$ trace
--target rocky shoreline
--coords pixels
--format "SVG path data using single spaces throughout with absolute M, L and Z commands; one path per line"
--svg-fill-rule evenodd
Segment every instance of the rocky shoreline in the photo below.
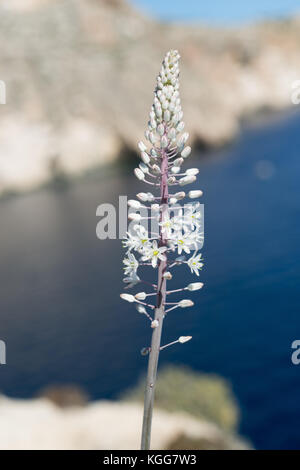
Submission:
M 19 400 L 0 396 L 0 412 L 1 416 L 0 437 L 0 450 L 88 450 L 139 449 L 142 414 L 143 410 L 142 405 L 135 403 L 104 401 L 93 402 L 83 406 L 74 406 L 66 408 L 60 408 L 47 399 L 43 398 L 28 400 Z M 250 448 L 249 444 L 240 438 L 222 430 L 214 424 L 204 420 L 198 420 L 185 413 L 170 413 L 157 409 L 154 415 L 152 449 L 209 449 L 242 450 Z
M 206 148 L 222 146 L 237 135 L 241 120 L 250 115 L 266 110 L 279 111 L 291 106 L 291 84 L 300 77 L 300 58 L 298 47 L 300 36 L 300 18 L 272 21 L 231 29 L 159 23 L 137 11 L 124 0 L 19 0 L 0 4 L 0 35 L 2 46 L 0 54 L 0 79 L 5 82 L 7 93 L 6 105 L 0 105 L 0 193 L 32 189 L 59 175 L 78 175 L 94 167 L 116 161 L 126 153 L 136 152 L 136 142 L 142 137 L 148 115 L 155 78 L 162 58 L 168 49 L 175 48 L 181 52 L 181 96 L 186 125 L 191 135 L 191 140 L 197 147 Z

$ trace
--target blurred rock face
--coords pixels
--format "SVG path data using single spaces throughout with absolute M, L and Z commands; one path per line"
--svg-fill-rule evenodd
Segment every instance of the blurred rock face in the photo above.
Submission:
M 5 0 L 0 2 L 0 79 L 5 82 L 7 91 L 6 105 L 0 105 L 0 191 L 31 188 L 52 178 L 53 160 L 60 172 L 67 174 L 79 174 L 88 168 L 112 161 L 122 154 L 122 149 L 136 148 L 136 141 L 141 138 L 148 117 L 156 75 L 165 52 L 171 48 L 178 49 L 182 55 L 181 67 L 182 85 L 181 92 L 186 125 L 193 139 L 205 146 L 221 145 L 235 135 L 240 117 L 261 109 L 279 109 L 290 104 L 291 83 L 300 76 L 300 56 L 298 50 L 300 36 L 299 21 L 295 20 L 269 23 L 232 30 L 210 29 L 194 26 L 164 25 L 144 17 L 123 0 Z
M 59 408 L 46 399 L 26 400 L 15 400 L 0 396 L 0 412 L 1 416 L 0 437 L 0 450 L 43 450 L 64 449 L 68 450 L 103 449 L 138 449 L 140 444 L 141 420 L 143 410 L 142 405 L 130 403 L 121 403 L 105 401 L 94 402 L 85 407 Z M 246 449 L 249 445 L 226 433 L 213 424 L 206 421 L 199 421 L 186 414 L 180 413 L 170 413 L 157 409 L 154 415 L 152 438 L 152 449 Z

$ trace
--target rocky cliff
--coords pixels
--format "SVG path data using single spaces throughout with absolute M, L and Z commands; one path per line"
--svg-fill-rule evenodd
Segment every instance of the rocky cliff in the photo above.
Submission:
M 0 436 L 0 450 L 59 450 L 138 449 L 140 444 L 140 435 L 143 409 L 141 404 L 103 401 L 94 402 L 82 407 L 77 406 L 66 408 L 59 408 L 45 398 L 30 400 L 14 400 L 0 395 L 0 413 L 1 417 Z M 214 424 L 204 420 L 197 420 L 184 413 L 170 413 L 157 409 L 154 414 L 152 437 L 152 449 L 226 449 L 240 450 L 249 448 L 249 444 L 234 436 L 224 432 Z
M 202 146 L 221 145 L 237 134 L 240 118 L 263 109 L 281 109 L 290 105 L 291 83 L 300 77 L 300 19 L 276 21 L 234 29 L 211 29 L 201 26 L 162 24 L 144 16 L 124 0 L 1 0 L 0 5 L 0 79 L 6 83 L 6 104 L 0 106 L 0 191 L 31 188 L 49 180 L 54 173 L 78 174 L 97 165 L 112 161 L 123 155 L 125 150 L 135 150 L 137 141 L 142 137 L 150 107 L 155 79 L 165 52 L 172 47 L 178 49 L 182 55 L 181 72 L 182 81 L 181 94 L 186 125 L 193 141 Z

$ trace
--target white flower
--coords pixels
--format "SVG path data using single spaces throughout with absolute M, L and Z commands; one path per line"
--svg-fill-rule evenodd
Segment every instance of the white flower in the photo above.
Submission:
M 200 226 L 200 222 L 202 215 L 200 211 L 198 210 L 200 206 L 199 202 L 195 204 L 190 203 L 189 205 L 185 206 L 185 208 L 183 216 L 183 227 L 187 226 L 189 228 L 194 229 L 194 227 L 199 228 Z
M 158 224 L 161 226 L 161 232 L 167 236 L 168 237 L 170 237 L 173 229 L 177 228 L 177 227 L 174 222 L 174 218 L 170 219 L 169 217 L 165 217 L 163 221 Z
M 166 259 L 164 255 L 163 254 L 167 249 L 167 247 L 158 247 L 157 241 L 155 240 L 154 239 L 151 246 L 145 248 L 145 252 L 143 256 L 142 257 L 142 261 L 144 261 L 151 260 L 152 268 L 156 268 L 159 259 L 160 260 L 164 260 Z
M 134 228 L 136 232 L 135 241 L 135 250 L 136 250 L 142 253 L 147 247 L 151 246 L 151 242 L 150 242 L 147 230 L 143 226 L 139 225 L 135 225 Z
M 129 232 L 127 232 L 127 236 L 122 242 L 123 247 L 128 249 L 129 253 L 132 249 L 136 249 L 137 245 L 137 237 Z
M 199 270 L 201 270 L 203 266 L 202 258 L 202 254 L 198 254 L 200 255 L 193 255 L 187 262 L 187 263 L 190 268 L 192 273 L 194 272 L 198 277 L 199 275 Z
M 128 253 L 128 256 L 124 258 L 123 263 L 125 265 L 124 270 L 125 275 L 132 275 L 132 273 L 136 273 L 137 270 L 139 266 L 139 262 L 137 261 L 135 257 L 132 253 Z
M 191 283 L 185 288 L 190 291 L 198 290 L 202 288 L 204 284 L 202 282 L 198 282 L 196 283 Z
M 181 343 L 183 343 L 187 342 L 192 339 L 192 336 L 181 336 L 178 338 L 178 342 Z
M 124 278 L 123 281 L 125 283 L 129 285 L 127 287 L 129 288 L 134 286 L 140 282 L 140 279 L 138 275 L 134 272 L 133 271 L 130 275 L 130 276 Z
M 119 295 L 121 296 L 120 297 L 124 300 L 130 302 L 135 302 L 135 297 L 132 295 L 124 293 L 123 293 Z
M 182 308 L 190 307 L 194 305 L 194 302 L 192 300 L 188 299 L 182 299 L 179 303 L 178 301 L 178 306 Z
M 177 246 L 179 256 L 183 251 L 189 254 L 190 252 L 190 247 L 194 242 L 194 240 L 190 237 L 190 233 L 187 232 L 183 234 L 179 231 L 180 232 L 176 232 L 171 235 L 171 245 L 176 246 Z

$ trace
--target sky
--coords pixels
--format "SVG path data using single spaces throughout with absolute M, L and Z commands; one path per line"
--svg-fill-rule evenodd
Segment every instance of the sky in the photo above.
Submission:
M 237 24 L 243 22 L 250 22 L 265 18 L 285 16 L 296 12 L 300 12 L 300 4 L 299 0 L 251 0 L 249 1 L 235 0 L 142 0 L 131 0 L 132 3 L 137 5 L 142 10 L 149 13 L 153 16 L 162 20 L 185 21 L 198 21 L 209 24 Z

